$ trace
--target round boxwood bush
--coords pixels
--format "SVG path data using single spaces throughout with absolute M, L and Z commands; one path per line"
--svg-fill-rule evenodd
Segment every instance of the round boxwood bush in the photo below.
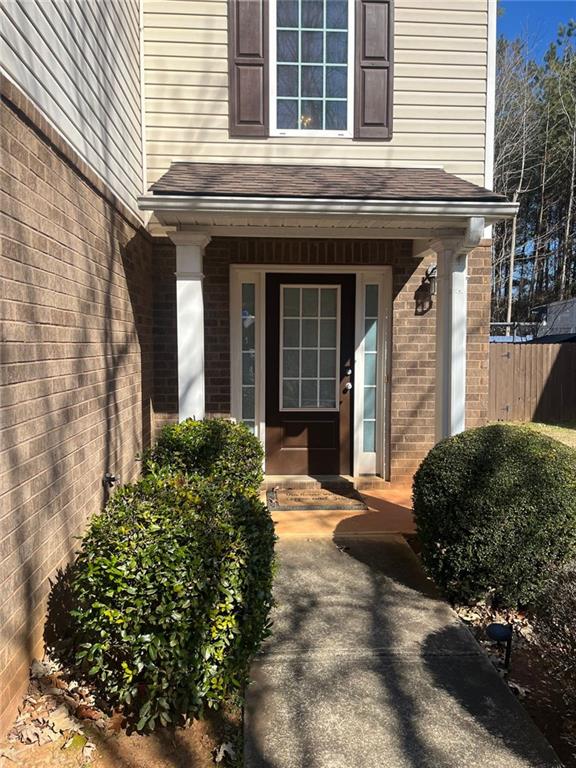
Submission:
M 154 464 L 214 478 L 238 490 L 257 490 L 262 482 L 263 449 L 259 440 L 243 423 L 236 423 L 223 419 L 212 419 L 198 420 L 188 419 L 179 423 L 166 425 L 162 430 L 155 446 L 146 456 L 144 462 L 144 471 Z
M 546 659 L 558 676 L 571 683 L 565 693 L 572 706 L 576 707 L 576 562 L 571 562 L 559 572 L 544 593 L 535 609 L 536 629 L 540 647 L 545 651 Z
M 181 721 L 183 716 L 200 716 L 205 707 L 214 707 L 245 685 L 249 663 L 269 630 L 268 617 L 271 601 L 274 531 L 268 510 L 255 498 L 223 492 L 219 485 L 197 477 L 161 470 L 117 491 L 103 512 L 93 518 L 73 570 L 72 589 L 75 602 L 72 633 L 76 660 L 112 705 L 121 705 L 139 730 Z
M 440 442 L 429 453 L 415 475 L 413 491 L 414 512 L 424 563 L 436 583 L 454 600 L 468 602 L 482 598 L 491 598 L 494 603 L 510 607 L 530 604 L 538 598 L 561 565 L 570 559 L 576 550 L 576 451 L 529 428 L 511 425 L 497 424 L 470 430 Z

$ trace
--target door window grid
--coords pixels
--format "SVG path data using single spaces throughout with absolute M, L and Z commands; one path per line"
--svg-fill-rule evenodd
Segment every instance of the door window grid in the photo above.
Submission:
M 339 321 L 340 293 L 339 286 L 283 286 L 281 287 L 280 338 L 280 396 L 281 410 L 336 410 L 338 401 L 339 339 L 340 332 Z
M 242 283 L 241 334 L 242 381 L 242 392 L 241 415 L 242 420 L 251 431 L 255 433 L 255 389 L 256 336 L 255 283 Z
M 276 0 L 276 29 L 271 32 L 275 36 L 276 60 L 273 64 L 274 68 L 276 127 L 279 131 L 317 131 L 344 135 L 349 129 L 349 105 L 351 90 L 350 48 L 351 44 L 350 11 L 350 0 Z
M 363 451 L 368 452 L 376 452 L 376 405 L 377 383 L 378 347 L 378 307 L 379 299 L 378 292 L 379 285 L 365 285 L 364 339 L 364 352 L 363 423 Z

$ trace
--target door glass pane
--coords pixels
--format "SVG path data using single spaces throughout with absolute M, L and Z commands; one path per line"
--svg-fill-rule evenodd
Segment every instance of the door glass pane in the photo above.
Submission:
M 299 348 L 300 344 L 300 324 L 299 320 L 293 319 L 286 319 L 284 322 L 284 346 L 290 348 Z
M 284 317 L 300 317 L 300 293 L 299 289 L 291 288 L 284 288 L 283 294 L 284 308 Z
M 318 374 L 318 354 L 317 349 L 304 349 L 302 352 L 302 377 L 307 378 L 316 378 Z
M 335 286 L 283 286 L 281 310 L 281 407 L 285 409 L 336 409 L 338 401 L 336 390 L 339 373 L 339 341 L 337 335 L 339 308 L 339 288 Z
M 255 367 L 256 363 L 255 332 L 256 319 L 255 294 L 255 283 L 243 283 L 241 291 L 242 302 L 241 315 L 241 335 L 242 381 L 241 416 L 242 421 L 254 432 L 255 426 Z
M 299 350 L 293 349 L 284 349 L 284 373 L 287 378 L 297 377 L 298 378 L 300 374 L 300 361 L 299 359 L 300 355 Z
M 319 292 L 317 288 L 304 288 L 302 291 L 302 313 L 304 317 L 312 317 L 316 318 L 318 315 L 318 294 Z
M 320 327 L 320 342 L 322 347 L 335 348 L 336 346 L 336 320 L 328 319 L 322 319 Z
M 320 379 L 319 396 L 319 406 L 326 408 L 334 408 L 336 405 L 336 398 L 335 394 L 336 390 L 336 381 L 333 379 Z
M 323 318 L 331 318 L 337 316 L 337 290 L 331 288 L 322 290 L 321 295 L 321 314 Z
M 331 377 L 336 369 L 336 350 L 322 350 L 320 353 L 320 364 L 319 371 L 320 377 Z
M 365 297 L 364 326 L 365 330 L 364 345 L 364 400 L 363 423 L 363 452 L 376 452 L 376 428 L 377 410 L 376 405 L 378 354 L 378 308 L 379 302 L 378 285 L 367 285 L 365 289 Z
M 318 404 L 317 400 L 318 396 L 318 381 L 305 379 L 301 383 L 301 404 L 303 408 L 307 407 L 316 408 Z
M 297 408 L 299 404 L 299 380 L 291 380 L 285 379 L 283 383 L 283 407 L 288 408 Z
M 302 324 L 302 346 L 308 348 L 318 348 L 318 321 L 315 319 L 303 319 Z

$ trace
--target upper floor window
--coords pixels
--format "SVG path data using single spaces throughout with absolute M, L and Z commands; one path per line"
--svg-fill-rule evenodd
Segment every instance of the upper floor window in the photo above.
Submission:
M 353 46 L 353 0 L 270 0 L 270 49 L 271 133 L 278 135 L 330 135 L 343 137 L 352 135 L 354 51 Z
M 264 138 L 269 136 L 308 137 L 347 137 L 363 140 L 387 140 L 392 138 L 393 74 L 393 0 L 228 0 L 229 110 L 230 137 Z

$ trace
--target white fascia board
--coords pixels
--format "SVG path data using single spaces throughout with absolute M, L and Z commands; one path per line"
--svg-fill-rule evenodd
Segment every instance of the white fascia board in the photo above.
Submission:
M 518 209 L 517 203 L 478 200 L 474 201 L 399 200 L 349 199 L 341 198 L 329 199 L 307 198 L 201 196 L 166 195 L 148 195 L 138 198 L 140 209 L 155 211 L 160 215 L 180 212 L 222 214 L 265 215 L 277 214 L 320 215 L 328 217 L 347 215 L 392 217 L 402 215 L 439 218 L 470 217 L 484 217 L 489 223 L 515 217 Z

